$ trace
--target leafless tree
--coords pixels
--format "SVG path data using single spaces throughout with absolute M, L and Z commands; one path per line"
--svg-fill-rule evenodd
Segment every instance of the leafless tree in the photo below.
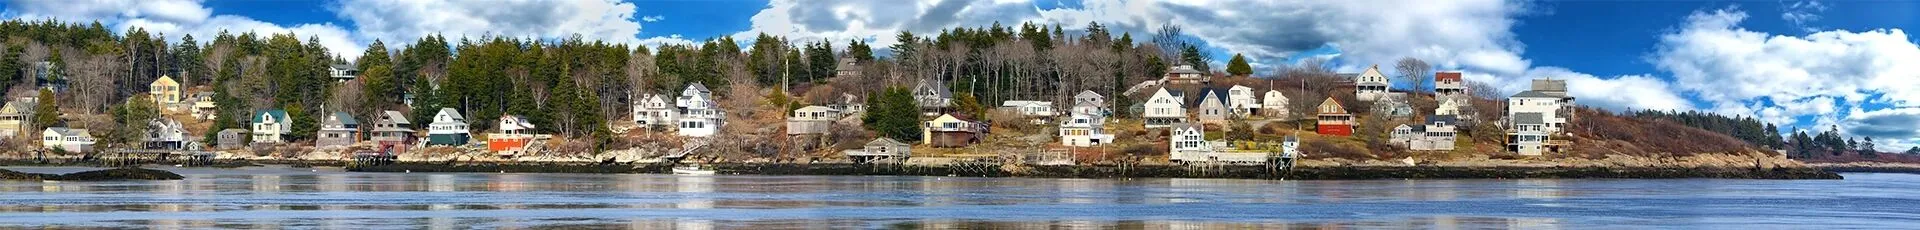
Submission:
M 360 80 L 353 80 L 337 84 L 332 87 L 329 99 L 326 104 L 331 111 L 320 111 L 323 112 L 330 112 L 335 111 L 342 112 L 346 112 L 356 117 L 371 117 L 376 111 L 367 106 L 357 106 L 364 102 L 366 97 L 364 93 L 363 84 Z
M 1410 84 L 1412 92 L 1428 92 L 1425 88 L 1432 79 L 1430 76 L 1432 72 L 1431 66 L 1426 62 L 1416 58 L 1407 57 L 1401 59 L 1396 63 L 1395 68 L 1399 72 L 1402 79 Z

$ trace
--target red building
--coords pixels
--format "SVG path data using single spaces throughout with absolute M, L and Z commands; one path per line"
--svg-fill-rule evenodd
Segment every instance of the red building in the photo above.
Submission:
M 1316 132 L 1321 135 L 1346 136 L 1352 136 L 1354 123 L 1351 115 L 1342 105 L 1329 96 L 1318 108 L 1318 119 Z

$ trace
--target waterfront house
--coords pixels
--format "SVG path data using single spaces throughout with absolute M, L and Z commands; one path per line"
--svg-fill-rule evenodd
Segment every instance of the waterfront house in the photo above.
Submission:
M 1260 111 L 1263 115 L 1270 118 L 1291 119 L 1290 116 L 1288 107 L 1288 99 L 1279 90 L 1269 90 L 1264 95 L 1262 102 L 1262 108 Z
M 1510 119 L 1513 123 L 1506 136 L 1507 146 L 1507 151 L 1521 155 L 1533 156 L 1537 156 L 1547 151 L 1546 144 L 1548 137 L 1547 125 L 1544 114 L 1535 112 L 1517 113 Z
M 913 96 L 917 104 L 922 112 L 923 116 L 936 116 L 949 111 L 953 105 L 953 101 L 954 97 L 951 91 L 946 87 L 942 81 L 934 80 L 922 80 L 912 91 Z
M 202 120 L 212 120 L 217 118 L 218 110 L 216 102 L 214 100 L 214 92 L 199 92 L 201 93 L 196 93 L 189 97 L 188 101 L 191 107 L 191 113 L 194 118 Z
M 71 129 L 63 127 L 48 127 L 42 133 L 42 145 L 43 149 L 56 149 L 68 152 L 87 152 L 91 151 L 95 141 L 94 137 L 89 133 L 87 129 Z
M 1196 113 L 1195 117 L 1201 124 L 1227 125 L 1229 118 L 1235 117 L 1228 105 L 1227 90 L 1212 88 L 1202 88 L 1199 97 L 1192 98 L 1195 99 L 1188 104 L 1193 106 L 1191 109 Z
M 248 133 L 247 129 L 232 128 L 228 129 L 222 130 L 216 133 L 216 147 L 220 149 L 234 149 L 242 147 L 245 145 Z
M 21 97 L 6 102 L 4 106 L 0 106 L 0 138 L 10 138 L 18 136 L 22 130 L 27 130 L 31 125 L 31 118 L 34 112 L 34 108 L 37 104 L 37 99 L 33 97 Z
M 321 147 L 347 146 L 353 144 L 359 140 L 359 128 L 357 120 L 349 114 L 345 112 L 335 112 L 330 115 L 324 117 L 320 123 L 321 127 L 317 133 L 315 147 Z
M 807 106 L 793 111 L 786 123 L 787 127 L 787 133 L 791 135 L 826 134 L 830 132 L 833 123 L 842 117 L 839 110 L 823 106 Z
M 1517 118 L 1521 114 L 1531 113 L 1539 115 L 1544 126 L 1542 130 L 1548 133 L 1558 133 L 1563 126 L 1567 122 L 1566 118 L 1560 115 L 1568 113 L 1571 108 L 1561 102 L 1561 97 L 1549 95 L 1539 91 L 1523 91 L 1508 97 L 1507 110 L 1509 119 Z M 1511 121 L 1509 127 L 1520 125 L 1516 121 Z
M 1388 89 L 1391 85 L 1390 80 L 1379 71 L 1375 64 L 1364 71 L 1354 76 L 1355 87 L 1356 99 L 1363 101 L 1375 101 L 1388 93 Z
M 1408 94 L 1403 92 L 1392 92 L 1384 95 L 1373 103 L 1374 107 L 1371 111 L 1376 111 L 1375 114 L 1382 114 L 1395 119 L 1404 119 L 1409 118 L 1413 115 L 1414 111 L 1408 100 Z
M 671 103 L 665 95 L 655 94 L 646 94 L 632 106 L 633 113 L 632 116 L 636 125 L 644 128 L 649 127 L 677 127 L 677 119 L 679 112 L 675 104 Z
M 386 110 L 381 113 L 372 130 L 372 136 L 370 139 L 383 149 L 398 146 L 402 147 L 409 146 L 414 143 L 415 131 L 410 121 L 408 120 L 406 115 L 398 111 Z
M 257 144 L 268 144 L 285 143 L 284 136 L 291 133 L 291 120 L 288 116 L 285 110 L 272 109 L 274 110 L 262 110 L 258 111 L 252 116 L 251 127 L 251 142 Z
M 852 116 L 864 112 L 865 108 L 864 101 L 861 101 L 860 98 L 853 94 L 849 93 L 842 93 L 838 102 L 829 104 L 827 107 L 840 111 L 842 116 Z
M 360 74 L 360 72 L 355 65 L 343 63 L 337 63 L 329 66 L 329 76 L 337 82 L 343 82 L 353 80 Z
M 1211 76 L 1198 70 L 1194 67 L 1190 65 L 1178 65 L 1171 68 L 1165 75 L 1162 80 L 1166 84 L 1203 84 L 1211 81 L 1210 80 Z
M 1282 146 L 1281 157 L 1284 159 L 1293 159 L 1301 157 L 1299 145 L 1300 143 L 1298 136 L 1290 134 L 1283 139 Z
M 1227 107 L 1231 110 L 1231 114 L 1237 117 L 1244 117 L 1256 115 L 1263 105 L 1259 102 L 1254 89 L 1249 87 L 1238 85 L 1234 85 L 1227 90 Z
M 177 150 L 185 148 L 188 141 L 187 132 L 181 123 L 169 118 L 162 117 L 149 120 L 147 130 L 143 137 L 143 141 L 145 149 Z
M 1461 120 L 1467 120 L 1472 118 L 1465 113 L 1465 111 L 1471 109 L 1469 100 L 1470 96 L 1456 94 L 1454 95 L 1441 95 L 1436 98 L 1438 104 L 1435 109 L 1434 115 L 1446 115 L 1455 116 Z
M 1062 121 L 1058 129 L 1062 144 L 1068 146 L 1084 147 L 1095 146 L 1114 142 L 1115 136 L 1104 131 L 1104 117 L 1094 114 L 1079 113 L 1077 112 L 1072 114 Z
M 1091 90 L 1083 90 L 1075 95 L 1073 98 L 1075 104 L 1084 103 L 1089 103 L 1097 105 L 1106 105 L 1107 103 L 1103 96 L 1098 93 Z
M 1464 95 L 1466 90 L 1465 87 L 1461 72 L 1436 72 L 1434 78 L 1435 95 L 1453 96 L 1454 95 Z
M 862 149 L 845 151 L 844 153 L 855 163 L 904 163 L 911 155 L 911 149 L 909 145 L 890 138 L 883 137 L 879 137 L 865 144 Z
M 523 117 L 515 115 L 504 115 L 499 118 L 497 128 L 499 132 L 497 133 L 488 134 L 488 150 L 496 152 L 507 152 L 524 150 L 527 146 L 534 138 L 535 125 Z
M 1404 147 L 1408 147 L 1408 144 L 1424 136 L 1424 132 L 1425 127 L 1421 125 L 1415 125 L 1401 124 L 1392 128 L 1389 135 L 1389 143 L 1396 146 Z
M 678 136 L 693 137 L 707 137 L 715 135 L 725 122 L 725 114 L 709 90 L 702 84 L 696 82 L 689 85 L 676 100 L 676 105 L 679 106 L 680 114 L 676 120 L 679 125 L 677 132 Z
M 1054 110 L 1053 102 L 1041 101 L 1017 100 L 1012 100 L 1008 101 L 1004 101 L 1000 109 L 1013 112 L 1024 117 L 1035 124 L 1047 124 L 1053 117 L 1057 115 Z
M 450 108 L 441 108 L 439 112 L 434 116 L 433 120 L 429 125 L 429 136 L 428 145 L 458 146 L 467 144 L 470 138 L 469 123 L 465 120 L 464 116 L 454 109 Z
M 1316 126 L 1316 133 L 1321 135 L 1344 136 L 1351 136 L 1355 125 L 1351 114 L 1337 101 L 1330 97 L 1320 104 L 1317 111 L 1318 119 Z
M 181 85 L 169 76 L 163 75 L 149 84 L 149 95 L 154 102 L 160 107 L 172 111 L 178 111 L 181 107 L 180 105 L 183 100 L 183 95 Z
M 1165 128 L 1176 123 L 1187 123 L 1188 115 L 1184 106 L 1184 97 L 1181 91 L 1165 88 L 1161 88 L 1152 95 L 1143 105 L 1143 110 L 1141 116 L 1144 120 L 1144 128 Z
M 1110 116 L 1112 112 L 1107 109 L 1108 105 L 1103 96 L 1091 90 L 1084 90 L 1072 97 L 1074 102 L 1069 113 L 1082 113 L 1096 115 L 1103 117 Z
M 938 148 L 952 148 L 965 147 L 980 142 L 986 129 L 982 124 L 948 113 L 926 122 L 923 129 L 922 142 Z
M 1436 151 L 1450 151 L 1454 149 L 1457 144 L 1457 132 L 1458 118 L 1450 115 L 1436 115 L 1434 116 L 1428 116 L 1424 125 L 1423 136 L 1419 139 L 1410 143 L 1409 148 L 1413 150 Z
M 1200 125 L 1184 123 L 1174 124 L 1169 132 L 1169 152 L 1205 152 L 1212 151 L 1212 149 L 1204 138 L 1204 126 Z

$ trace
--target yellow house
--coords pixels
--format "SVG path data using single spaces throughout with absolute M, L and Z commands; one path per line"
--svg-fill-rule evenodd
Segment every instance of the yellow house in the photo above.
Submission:
M 164 75 L 150 84 L 150 94 L 153 100 L 158 104 L 168 108 L 175 108 L 171 105 L 178 105 L 182 100 L 182 90 L 179 83 L 170 77 Z

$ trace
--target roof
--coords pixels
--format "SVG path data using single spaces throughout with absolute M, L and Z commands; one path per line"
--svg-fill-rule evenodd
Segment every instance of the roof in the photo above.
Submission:
M 1458 119 L 1456 115 L 1433 115 L 1426 118 L 1427 124 L 1434 124 L 1442 122 L 1449 125 L 1455 125 L 1459 124 Z
M 456 110 L 452 108 L 442 108 L 439 112 L 439 113 L 444 114 L 448 114 L 452 119 L 457 120 L 464 120 L 464 117 Z
M 1074 98 L 1078 99 L 1079 98 L 1100 98 L 1103 96 L 1091 90 L 1083 90 L 1074 96 Z
M 903 146 L 908 144 L 894 140 L 890 138 L 884 137 L 879 137 L 867 143 L 866 146 L 884 145 L 893 146 Z
M 701 92 L 711 92 L 708 87 L 703 84 L 699 82 L 691 82 L 687 87 L 687 89 L 692 90 L 697 90 Z
M 37 102 L 33 98 L 24 97 L 6 102 L 4 106 L 0 106 L 0 111 L 12 111 L 18 114 L 27 114 L 33 112 L 33 108 Z
M 1202 88 L 1196 97 L 1188 98 L 1186 106 L 1193 108 L 1197 108 L 1208 98 L 1213 98 L 1218 100 L 1224 107 L 1227 100 L 1228 93 L 1226 89 L 1220 88 L 1214 88 L 1208 87 L 1206 88 Z
M 1284 139 L 1285 142 L 1298 142 L 1299 139 L 1297 135 L 1293 135 L 1292 134 L 1285 136 Z
M 1089 101 L 1078 101 L 1072 106 L 1077 107 L 1100 107 L 1105 105 L 1097 103 L 1096 103 Z
M 944 86 L 944 82 L 935 80 L 922 80 L 919 84 L 915 89 L 917 95 L 918 91 L 924 88 L 927 88 L 927 90 L 933 91 L 935 95 L 944 98 L 952 98 L 953 96 L 951 91 Z
M 1002 103 L 1002 107 L 1027 107 L 1031 106 L 1038 107 L 1052 107 L 1052 102 L 1039 101 L 1017 100 L 1011 100 L 1009 101 L 1005 101 Z
M 150 85 L 162 83 L 163 82 L 174 85 L 179 85 L 177 84 L 179 83 L 169 76 L 164 75 L 153 81 Z
M 1357 78 L 1360 74 L 1361 73 L 1337 73 L 1336 76 L 1337 77 L 1341 79 L 1350 80 Z
M 338 69 L 353 70 L 357 70 L 357 66 L 351 64 L 343 63 L 336 63 L 330 66 L 333 68 Z
M 1462 77 L 1462 72 L 1435 72 L 1435 82 L 1442 81 L 1462 81 L 1461 75 Z
M 1171 130 L 1192 129 L 1204 129 L 1196 125 L 1189 123 L 1174 123 L 1169 126 L 1173 129 Z
M 1513 120 L 1515 124 L 1544 125 L 1544 119 L 1542 113 L 1527 112 L 1529 113 L 1518 113 L 1514 115 Z
M 356 121 L 353 116 L 345 112 L 336 112 L 332 115 L 337 119 L 344 125 L 358 125 L 357 119 Z
M 1195 68 L 1190 65 L 1179 65 L 1172 68 L 1168 73 L 1171 74 L 1203 74 Z
M 219 133 L 245 133 L 249 131 L 245 129 L 235 128 L 228 128 L 230 129 L 225 129 L 218 132 Z
M 387 110 L 383 112 L 383 118 L 391 122 L 399 124 L 411 124 L 411 122 L 407 120 L 407 116 L 397 111 Z
M 505 120 L 510 119 L 521 126 L 516 129 L 532 129 L 536 126 L 524 117 L 516 115 L 504 115 L 499 118 Z M 510 127 L 499 127 L 503 130 L 506 130 Z
M 275 109 L 270 110 L 259 110 L 254 113 L 253 117 L 258 118 L 264 116 L 272 116 L 284 120 L 288 118 L 285 110 Z M 254 122 L 258 122 L 257 120 Z
M 63 136 L 84 136 L 88 133 L 86 129 L 71 129 L 63 127 L 50 127 L 45 130 L 50 131 Z
M 1510 96 L 1510 98 L 1560 98 L 1555 96 L 1554 96 L 1543 93 L 1542 92 L 1529 90 L 1530 91 L 1523 91 Z
M 815 105 L 813 106 L 808 106 L 801 108 L 795 110 L 797 111 L 820 112 L 839 111 L 830 107 L 820 106 Z

